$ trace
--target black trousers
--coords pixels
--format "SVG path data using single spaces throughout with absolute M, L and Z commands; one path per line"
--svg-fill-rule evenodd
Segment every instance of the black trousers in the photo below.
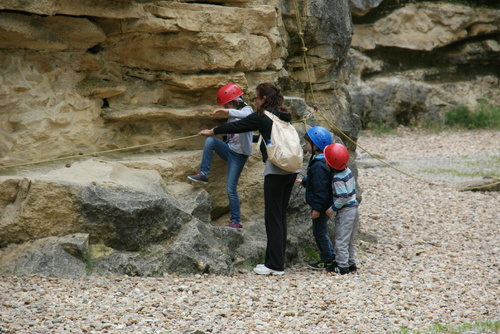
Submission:
M 283 271 L 284 269 L 286 247 L 287 231 L 286 213 L 297 173 L 282 175 L 270 174 L 265 176 L 264 185 L 265 217 L 265 223 L 267 238 L 267 245 L 265 257 L 265 266 L 271 269 L 276 270 Z

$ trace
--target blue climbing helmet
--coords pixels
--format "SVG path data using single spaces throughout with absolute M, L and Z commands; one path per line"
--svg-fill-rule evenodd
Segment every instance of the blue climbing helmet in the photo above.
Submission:
M 308 130 L 306 132 L 308 136 L 311 140 L 315 146 L 317 146 L 320 151 L 323 151 L 325 147 L 331 144 L 332 142 L 332 137 L 329 131 L 323 127 L 319 126 L 315 126 Z

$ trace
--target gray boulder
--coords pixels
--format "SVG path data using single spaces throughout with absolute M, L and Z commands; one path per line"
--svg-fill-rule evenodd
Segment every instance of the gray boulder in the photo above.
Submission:
M 82 277 L 87 275 L 87 262 L 89 251 L 89 234 L 77 233 L 61 237 L 49 237 L 36 240 L 19 245 L 13 244 L 0 253 L 0 265 L 1 271 L 6 272 L 23 275 L 36 274 L 42 274 L 51 276 L 77 278 Z
M 100 186 L 84 187 L 76 202 L 80 205 L 80 211 L 85 231 L 91 235 L 93 240 L 98 240 L 102 238 L 105 244 L 119 250 L 137 251 L 146 245 L 170 238 L 176 235 L 183 225 L 191 220 L 191 216 L 179 208 L 175 200 L 168 193 L 151 193 L 135 191 L 125 188 L 111 188 Z

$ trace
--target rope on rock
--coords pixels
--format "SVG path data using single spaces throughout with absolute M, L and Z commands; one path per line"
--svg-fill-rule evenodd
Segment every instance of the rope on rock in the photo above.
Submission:
M 90 153 L 73 155 L 69 156 L 55 158 L 36 161 L 18 164 L 4 166 L 0 166 L 0 169 L 3 169 L 19 167 L 33 165 L 44 163 L 57 161 L 69 159 L 74 159 L 89 156 L 94 156 L 100 154 L 122 151 L 151 146 L 159 145 L 171 142 L 178 141 L 195 137 L 199 136 L 198 133 L 197 135 L 193 135 L 175 138 L 158 142 L 138 145 L 114 149 L 99 151 Z

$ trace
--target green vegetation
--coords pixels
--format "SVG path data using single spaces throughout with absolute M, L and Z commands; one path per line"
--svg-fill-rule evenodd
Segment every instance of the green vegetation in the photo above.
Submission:
M 88 275 L 92 274 L 94 270 L 94 259 L 95 259 L 91 251 L 89 250 L 88 252 L 84 253 L 84 258 L 85 268 Z
M 445 125 L 453 127 L 458 127 L 470 129 L 500 129 L 500 106 L 496 106 L 491 104 L 487 104 L 485 99 L 479 100 L 479 105 L 477 109 L 473 111 L 464 106 L 458 106 L 445 113 Z
M 496 173 L 488 172 L 489 173 L 479 172 L 475 172 L 471 171 L 467 172 L 461 171 L 454 169 L 438 168 L 436 169 L 430 169 L 422 170 L 423 173 L 436 175 L 434 174 L 444 174 L 452 176 L 461 177 L 482 177 L 487 176 L 496 177 L 500 177 L 500 175 Z
M 458 5 L 461 5 L 473 7 L 483 7 L 500 8 L 500 4 L 496 1 L 490 0 L 441 0 L 441 2 L 445 2 Z
M 370 122 L 367 127 L 368 129 L 372 131 L 374 135 L 391 134 L 395 134 L 396 132 L 395 128 L 393 128 L 379 121 L 380 122 L 374 123 L 376 122 Z
M 318 260 L 320 257 L 320 253 L 318 249 L 314 248 L 312 248 L 308 245 L 303 245 L 302 251 L 305 262 L 306 263 L 318 261 Z
M 479 321 L 472 324 L 466 324 L 454 327 L 438 324 L 434 325 L 428 329 L 424 330 L 411 330 L 403 326 L 399 331 L 393 333 L 398 334 L 474 334 L 497 333 L 500 331 L 500 321 Z
M 427 121 L 422 124 L 410 124 L 409 127 L 415 127 L 427 129 L 439 132 L 449 129 L 481 129 L 500 130 L 500 105 L 496 105 L 488 103 L 486 98 L 478 99 L 478 106 L 475 110 L 471 110 L 467 107 L 462 105 L 453 107 L 453 108 L 445 112 L 444 117 L 445 117 L 444 124 L 433 121 Z M 369 122 L 366 126 L 365 130 L 370 130 L 374 135 L 378 136 L 386 134 L 394 134 L 397 132 L 395 128 L 388 125 L 379 120 L 378 122 Z M 363 135 L 363 130 L 360 130 L 359 136 Z

